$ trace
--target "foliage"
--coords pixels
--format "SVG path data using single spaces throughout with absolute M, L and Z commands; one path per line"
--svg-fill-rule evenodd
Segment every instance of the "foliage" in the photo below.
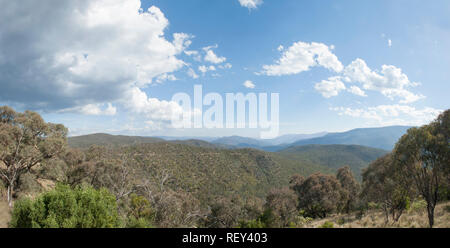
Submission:
M 295 222 L 295 219 L 298 213 L 297 209 L 298 201 L 294 191 L 287 188 L 273 190 L 267 195 L 266 200 L 265 208 L 270 217 L 266 219 L 265 223 L 267 227 L 275 227 L 279 228 L 284 227 L 288 227 L 291 223 Z
M 306 216 L 316 218 L 323 218 L 331 213 L 340 211 L 345 204 L 347 197 L 346 193 L 337 179 L 333 176 L 316 173 L 307 178 L 302 184 L 295 187 L 299 202 L 298 208 L 304 210 Z
M 134 194 L 133 193 L 130 197 L 129 210 L 126 219 L 127 220 L 126 227 L 131 228 L 148 228 L 153 227 L 153 223 L 155 218 L 155 214 L 149 202 L 145 197 Z
M 320 228 L 334 228 L 334 223 L 329 221 L 326 221 L 325 223 L 320 226 Z
M 367 201 L 379 204 L 379 207 L 385 212 L 385 221 L 388 222 L 391 215 L 394 221 L 398 221 L 404 211 L 407 207 L 408 200 L 414 196 L 409 184 L 398 179 L 399 175 L 394 166 L 392 159 L 392 154 L 387 155 L 378 159 L 369 165 L 369 167 L 363 171 L 363 182 L 362 197 Z
M 429 222 L 429 226 L 432 227 L 434 223 L 434 210 L 439 199 L 439 190 L 442 189 L 442 186 L 447 184 L 448 176 L 448 168 L 450 165 L 450 109 L 443 113 L 433 122 L 428 125 L 423 126 L 419 128 L 412 128 L 400 139 L 395 148 L 394 153 L 395 164 L 400 172 L 400 179 L 407 180 L 412 179 L 419 193 L 427 203 L 427 211 Z
M 419 199 L 411 203 L 410 211 L 416 212 L 420 212 L 425 211 L 427 207 L 427 203 L 426 201 L 422 199 Z
M 356 207 L 360 190 L 360 186 L 356 179 L 355 178 L 349 166 L 347 166 L 340 168 L 337 172 L 336 177 L 339 181 L 342 187 L 342 188 L 345 192 L 346 197 L 343 210 L 347 213 L 354 210 Z
M 68 186 L 62 185 L 58 185 L 54 190 L 44 193 L 34 200 L 27 198 L 21 199 L 15 203 L 10 226 L 22 228 L 107 228 L 118 227 L 119 221 L 115 197 L 104 189 L 96 190 L 91 187 L 77 187 L 73 190 Z
M 8 192 L 7 196 L 10 207 L 12 206 L 13 196 L 15 188 L 21 175 L 28 171 L 33 167 L 61 153 L 65 147 L 67 134 L 68 130 L 62 125 L 58 124 L 46 123 L 39 114 L 31 111 L 26 111 L 23 113 L 18 113 L 6 106 L 0 107 L 0 178 L 7 186 Z

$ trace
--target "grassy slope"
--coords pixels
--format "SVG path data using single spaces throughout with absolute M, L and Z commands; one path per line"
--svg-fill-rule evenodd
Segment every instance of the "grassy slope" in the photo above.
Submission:
M 0 198 L 0 228 L 6 228 L 8 225 L 9 220 L 10 222 L 10 212 L 9 208 L 7 204 L 7 202 Z
M 371 211 L 360 219 L 356 218 L 355 214 L 345 215 L 335 215 L 324 219 L 312 221 L 304 227 L 310 228 L 319 227 L 326 222 L 332 222 L 335 228 L 428 228 L 428 220 L 426 210 L 422 209 L 423 210 L 409 211 L 405 212 L 401 217 L 398 222 L 394 223 L 392 221 L 386 224 L 383 213 L 379 211 Z M 450 212 L 445 208 L 450 206 L 450 202 L 438 204 L 435 211 L 435 228 L 450 228 Z M 342 225 L 337 224 L 341 221 L 346 220 Z

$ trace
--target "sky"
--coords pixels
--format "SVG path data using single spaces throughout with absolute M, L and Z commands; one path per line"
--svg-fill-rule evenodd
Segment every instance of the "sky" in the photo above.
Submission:
M 202 85 L 204 94 L 214 92 L 224 96 L 228 93 L 279 93 L 279 106 L 280 134 L 328 132 L 338 132 L 358 128 L 397 125 L 423 125 L 433 120 L 440 112 L 449 108 L 450 74 L 450 2 L 446 0 L 422 1 L 413 0 L 341 1 L 324 0 L 312 1 L 286 0 L 120 0 L 12 1 L 0 0 L 0 105 L 10 105 L 18 111 L 31 110 L 39 112 L 46 121 L 63 124 L 68 127 L 71 136 L 100 132 L 104 133 L 149 136 L 258 136 L 259 130 L 247 128 L 190 128 L 176 129 L 170 126 L 171 114 L 187 112 L 180 104 L 171 100 L 174 94 L 181 92 L 193 95 L 194 85 Z

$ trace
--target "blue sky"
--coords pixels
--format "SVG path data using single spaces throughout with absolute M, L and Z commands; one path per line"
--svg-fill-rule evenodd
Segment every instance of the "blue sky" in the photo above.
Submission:
M 394 125 L 420 125 L 429 122 L 441 111 L 449 108 L 450 76 L 450 1 L 425 1 L 370 1 L 226 0 L 131 0 L 126 4 L 122 1 L 69 1 L 55 5 L 53 1 L 44 1 L 38 6 L 32 1 L 26 1 L 20 5 L 0 0 L 3 7 L 0 11 L 0 84 L 0 104 L 8 104 L 19 110 L 32 109 L 41 113 L 47 121 L 62 123 L 69 127 L 72 135 L 100 132 L 140 135 L 224 136 L 233 135 L 256 136 L 256 130 L 240 129 L 200 129 L 174 130 L 166 125 L 168 112 L 178 107 L 169 101 L 176 92 L 192 93 L 194 84 L 201 84 L 205 93 L 263 92 L 280 94 L 280 134 L 343 131 L 355 128 Z M 248 88 L 243 85 L 245 81 L 251 81 L 255 88 Z M 200 72 L 203 68 L 215 67 L 214 71 Z

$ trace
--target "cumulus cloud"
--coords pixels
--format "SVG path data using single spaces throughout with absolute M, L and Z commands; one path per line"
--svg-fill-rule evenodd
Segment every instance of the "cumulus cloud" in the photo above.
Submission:
M 205 61 L 208 62 L 215 64 L 220 64 L 226 61 L 226 58 L 224 57 L 220 57 L 216 55 L 212 49 L 219 47 L 216 45 L 214 46 L 210 46 L 203 48 L 206 54 L 204 58 Z
M 307 71 L 314 67 L 318 66 L 326 68 L 335 72 L 341 72 L 344 68 L 342 64 L 338 59 L 336 55 L 331 52 L 332 49 L 323 43 L 306 43 L 301 41 L 295 43 L 290 47 L 284 50 L 280 59 L 279 59 L 272 65 L 264 65 L 262 74 L 265 74 L 271 76 L 277 76 L 298 74 L 302 72 Z
M 358 96 L 367 97 L 366 93 L 358 87 L 356 86 L 352 86 L 347 90 L 351 93 Z
M 198 51 L 194 50 L 187 50 L 183 52 L 188 56 L 194 57 L 193 58 L 194 60 L 198 62 L 201 62 L 202 60 L 201 54 Z
M 264 2 L 262 1 L 264 0 L 239 0 L 240 5 L 243 7 L 245 7 L 249 9 L 255 9 Z
M 131 97 L 125 93 L 147 86 L 157 79 L 173 79 L 170 73 L 181 69 L 186 63 L 177 57 L 190 45 L 191 35 L 176 32 L 171 40 L 167 39 L 164 31 L 170 23 L 158 7 L 153 6 L 146 10 L 140 9 L 142 3 L 138 0 L 99 0 L 35 1 L 31 0 L 17 1 L 0 0 L 0 49 L 2 58 L 0 64 L 0 99 L 7 102 L 24 104 L 25 108 L 52 111 L 64 109 L 77 109 L 88 114 L 101 114 L 100 104 L 113 103 Z M 111 107 L 106 113 L 114 113 Z
M 400 105 L 381 105 L 373 107 L 363 108 L 347 108 L 343 107 L 331 108 L 330 110 L 336 111 L 339 115 L 365 119 L 372 123 L 376 123 L 380 125 L 409 125 L 418 126 L 429 123 L 437 117 L 442 111 L 442 110 L 426 107 L 422 109 L 418 109 L 414 107 L 405 105 Z
M 203 73 L 203 75 L 207 73 L 205 72 L 212 71 L 216 71 L 216 70 L 215 66 L 211 66 L 213 65 L 209 66 L 202 65 L 198 67 L 198 70 Z
M 158 83 L 162 83 L 166 81 L 176 81 L 177 79 L 174 75 L 165 73 L 157 77 L 156 82 Z
M 170 121 L 174 115 L 179 115 L 183 113 L 182 107 L 176 102 L 160 100 L 156 98 L 149 98 L 146 93 L 137 87 L 135 87 L 124 93 L 127 95 L 126 100 L 123 104 L 131 111 L 136 113 L 145 115 L 149 120 L 154 121 Z
M 252 81 L 248 80 L 244 82 L 243 85 L 245 87 L 250 89 L 254 89 L 256 86 Z
M 380 73 L 371 70 L 367 65 L 363 59 L 357 59 L 344 69 L 343 74 L 346 82 L 357 83 L 362 85 L 363 89 L 368 90 L 377 91 L 390 99 L 399 98 L 401 104 L 411 103 L 424 98 L 424 96 L 420 94 L 415 94 L 406 89 L 409 87 L 413 87 L 418 85 L 418 83 L 412 82 L 408 79 L 407 75 L 404 74 L 401 69 L 391 65 L 383 65 Z
M 69 112 L 73 113 L 77 113 L 85 115 L 102 116 L 100 115 L 107 116 L 112 116 L 116 115 L 117 111 L 117 108 L 112 105 L 111 103 L 106 103 L 108 104 L 89 104 L 82 106 L 72 107 L 74 108 L 63 109 L 56 112 L 61 113 L 65 113 Z
M 323 97 L 328 98 L 338 95 L 340 91 L 345 90 L 346 88 L 340 77 L 332 77 L 327 80 L 324 80 L 319 83 L 315 84 L 315 89 L 322 94 Z

